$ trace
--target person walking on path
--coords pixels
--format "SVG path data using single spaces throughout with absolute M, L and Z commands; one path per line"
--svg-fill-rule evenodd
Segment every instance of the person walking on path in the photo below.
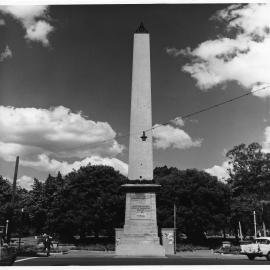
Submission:
M 52 240 L 51 242 L 51 237 L 48 235 L 46 235 L 43 244 L 44 242 L 44 248 L 47 254 L 47 257 L 50 256 L 50 250 L 52 246 L 53 248 Z

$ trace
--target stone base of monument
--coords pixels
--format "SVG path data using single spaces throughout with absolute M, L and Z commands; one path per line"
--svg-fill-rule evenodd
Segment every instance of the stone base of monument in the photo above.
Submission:
M 128 235 L 122 234 L 120 239 L 121 243 L 120 243 L 116 246 L 116 250 L 115 252 L 116 256 L 125 256 L 146 257 L 164 257 L 165 255 L 165 251 L 164 247 L 160 245 L 158 237 L 153 238 L 148 236 L 140 235 L 134 236 L 136 235 Z
M 142 243 L 134 244 L 130 243 L 128 244 L 121 244 L 117 247 L 116 252 L 116 256 L 125 256 L 144 257 L 165 257 L 165 251 L 163 247 L 161 245 Z
M 164 247 L 160 245 L 160 241 L 158 235 L 158 231 L 156 217 L 156 196 L 155 191 L 161 186 L 153 184 L 127 184 L 122 186 L 126 193 L 126 201 L 125 224 L 123 229 L 116 229 L 116 256 L 155 257 L 165 257 L 165 251 Z

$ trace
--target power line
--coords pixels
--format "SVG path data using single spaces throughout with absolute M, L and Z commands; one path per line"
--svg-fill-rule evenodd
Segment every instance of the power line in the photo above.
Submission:
M 153 130 L 171 123 L 171 121 L 179 119 L 186 119 L 190 117 L 213 109 L 223 105 L 237 100 L 255 93 L 263 90 L 270 87 L 270 85 L 258 89 L 238 96 L 210 106 L 197 111 L 192 112 L 185 115 L 181 117 L 182 116 L 177 117 L 172 120 L 156 125 L 146 130 L 144 130 L 145 132 Z M 134 134 L 129 133 L 122 135 L 115 136 L 114 138 L 105 140 L 100 142 L 97 142 L 98 145 L 112 141 L 113 141 L 116 139 L 123 138 L 132 135 L 140 134 L 144 131 L 143 130 L 139 133 L 132 133 Z M 91 145 L 95 145 L 95 142 L 94 144 Z
M 181 117 L 177 117 L 173 119 L 173 120 L 180 119 L 185 119 L 195 115 L 199 114 L 203 112 L 205 112 L 223 105 L 239 99 L 250 95 L 256 92 L 262 91 L 263 90 L 269 87 L 270 87 L 270 86 L 265 86 L 265 87 L 249 92 L 233 98 L 216 104 L 202 109 L 185 115 Z M 169 124 L 172 120 L 170 120 L 170 121 L 157 125 L 147 130 L 145 130 L 145 132 L 148 131 L 155 129 L 161 126 L 163 126 Z

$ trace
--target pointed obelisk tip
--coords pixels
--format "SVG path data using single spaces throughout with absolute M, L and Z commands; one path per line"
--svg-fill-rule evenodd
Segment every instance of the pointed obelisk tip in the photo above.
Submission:
M 137 29 L 136 29 L 135 33 L 149 33 L 145 27 L 142 21 Z

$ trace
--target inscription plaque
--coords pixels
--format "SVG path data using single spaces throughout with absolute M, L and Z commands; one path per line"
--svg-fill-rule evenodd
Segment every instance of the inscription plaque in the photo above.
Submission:
M 151 219 L 151 198 L 150 194 L 140 193 L 132 193 L 131 196 L 131 219 Z

